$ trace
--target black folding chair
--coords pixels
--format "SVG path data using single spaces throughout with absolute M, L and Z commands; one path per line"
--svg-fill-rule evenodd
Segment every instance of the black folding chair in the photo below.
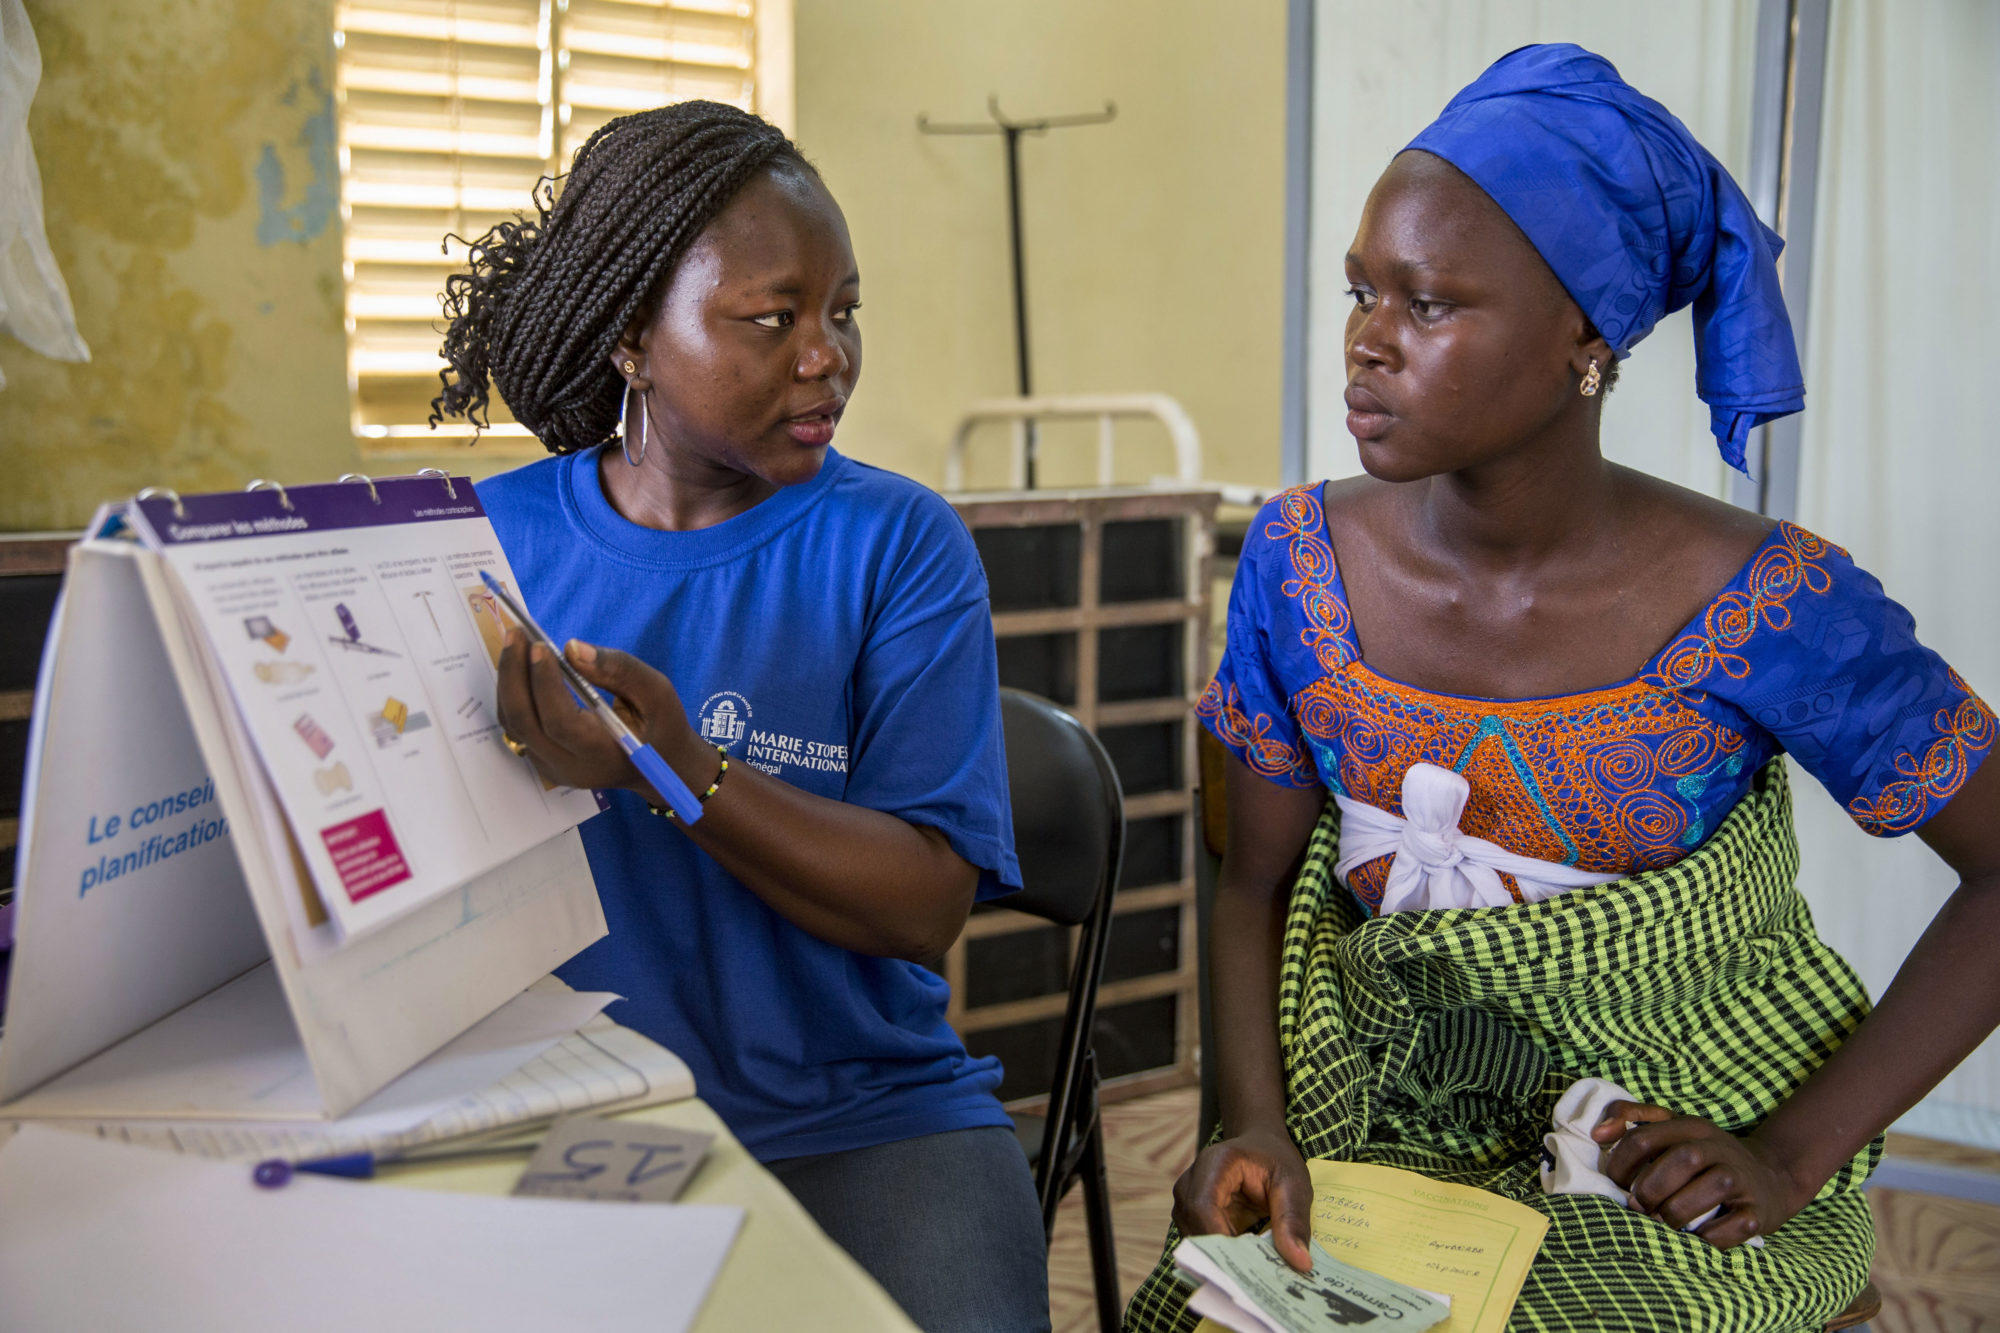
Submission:
M 1103 746 L 1068 713 L 1041 696 L 1003 688 L 1001 709 L 1010 778 L 1010 800 L 1024 890 L 1001 901 L 1004 905 L 1078 930 L 1069 994 L 1046 1116 L 1014 1115 L 1017 1136 L 1034 1170 L 1046 1231 L 1052 1236 L 1058 1205 L 1074 1183 L 1082 1181 L 1099 1320 L 1104 1333 L 1118 1333 L 1122 1314 L 1098 1097 L 1099 1080 L 1091 1035 L 1124 842 L 1125 820 L 1120 781 Z

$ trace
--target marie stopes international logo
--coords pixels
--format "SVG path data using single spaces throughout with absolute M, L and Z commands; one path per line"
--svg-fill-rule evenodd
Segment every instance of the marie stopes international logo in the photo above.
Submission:
M 698 733 L 710 743 L 721 746 L 748 764 L 774 775 L 794 775 L 800 771 L 846 774 L 850 758 L 846 744 L 832 741 L 816 741 L 785 731 L 755 725 L 751 702 L 739 692 L 724 690 L 707 697 L 697 715 Z
M 734 749 L 745 735 L 754 712 L 746 697 L 733 691 L 724 690 L 711 695 L 703 704 L 698 715 L 698 733 L 712 744 Z

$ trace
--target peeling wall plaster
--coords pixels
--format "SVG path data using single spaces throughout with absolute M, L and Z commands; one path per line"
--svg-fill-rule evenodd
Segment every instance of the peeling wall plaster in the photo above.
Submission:
M 256 169 L 260 212 L 257 230 L 258 244 L 267 247 L 285 242 L 304 244 L 323 234 L 338 214 L 339 182 L 333 94 L 323 86 L 320 70 L 316 67 L 309 72 L 309 103 L 319 108 L 303 121 L 294 143 L 303 150 L 311 173 L 296 204 L 287 205 L 286 170 L 275 142 L 264 142 Z M 280 101 L 287 107 L 300 104 L 299 85 L 293 84 Z
M 79 327 L 95 358 L 85 366 L 54 362 L 0 338 L 0 531 L 80 527 L 97 503 L 154 483 L 190 490 L 237 487 L 256 475 L 292 482 L 327 478 L 357 466 L 347 415 L 337 171 L 333 134 L 331 0 L 27 0 L 45 63 L 29 126 L 42 170 L 50 243 L 70 285 Z

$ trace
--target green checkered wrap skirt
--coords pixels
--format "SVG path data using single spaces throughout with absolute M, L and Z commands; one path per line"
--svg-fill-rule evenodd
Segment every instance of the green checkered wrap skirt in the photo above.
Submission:
M 1510 1323 L 1510 1330 L 1740 1333 L 1821 1329 L 1865 1284 L 1875 1244 L 1862 1186 L 1880 1156 L 1879 1139 L 1844 1167 L 1809 1206 L 1756 1247 L 1721 1251 L 1595 1195 L 1544 1196 L 1538 1178 L 1541 1143 L 1558 1096 L 1578 1077 L 1600 1076 L 1644 1099 L 1742 1131 L 1761 1121 L 1836 1049 L 1869 1010 L 1859 978 L 1817 936 L 1794 882 L 1799 860 L 1783 760 L 1768 764 L 1720 829 L 1697 851 L 1673 866 L 1534 904 L 1495 909 L 1412 911 L 1369 919 L 1333 877 L 1339 822 L 1331 802 L 1315 832 L 1291 901 L 1283 947 L 1278 1014 L 1292 1134 L 1305 1156 L 1379 1163 L 1493 1191 L 1541 1210 L 1552 1222 Z M 1127 1333 L 1194 1327 L 1165 1255 L 1127 1309 Z

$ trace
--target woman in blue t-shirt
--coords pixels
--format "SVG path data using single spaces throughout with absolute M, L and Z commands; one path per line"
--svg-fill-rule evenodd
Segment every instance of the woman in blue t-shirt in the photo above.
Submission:
M 534 613 L 705 804 L 696 826 L 677 821 L 595 720 L 569 700 L 552 656 L 512 635 L 499 663 L 502 738 L 552 782 L 607 791 L 610 808 L 581 828 L 611 933 L 561 970 L 569 983 L 625 996 L 612 1014 L 685 1058 L 706 1101 L 926 1330 L 1010 1330 L 1048 1327 L 1045 1242 L 1028 1167 L 996 1097 L 998 1062 L 970 1057 L 945 1021 L 947 986 L 925 967 L 956 939 L 974 901 L 1017 887 L 986 582 L 968 533 L 943 500 L 912 481 L 843 458 L 829 446 L 860 372 L 859 277 L 843 216 L 818 175 L 779 130 L 731 106 L 692 101 L 611 121 L 579 150 L 561 189 L 538 194 L 536 217 L 500 224 L 471 245 L 470 271 L 447 280 L 446 381 L 435 412 L 483 422 L 491 388 L 556 457 L 486 481 L 478 489 Z

